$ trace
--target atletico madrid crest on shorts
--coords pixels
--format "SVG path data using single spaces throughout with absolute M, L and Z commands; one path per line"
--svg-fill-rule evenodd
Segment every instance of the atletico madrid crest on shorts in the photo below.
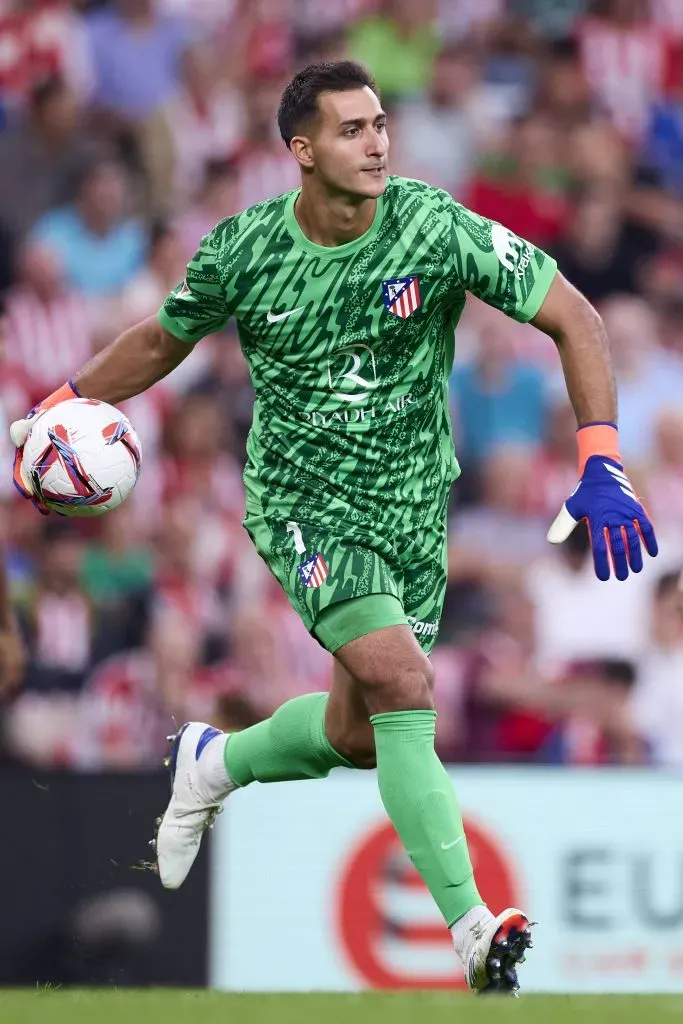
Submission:
M 328 575 L 328 568 L 322 554 L 318 552 L 310 557 L 298 567 L 298 572 L 305 586 L 312 587 L 320 587 Z
M 382 281 L 385 308 L 390 312 L 401 318 L 406 319 L 421 306 L 421 299 L 418 278 L 416 276 Z

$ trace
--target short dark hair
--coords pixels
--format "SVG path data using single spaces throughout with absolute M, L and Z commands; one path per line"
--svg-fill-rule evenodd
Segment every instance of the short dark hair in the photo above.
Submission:
M 69 92 L 68 87 L 65 81 L 61 77 L 54 75 L 39 80 L 34 86 L 30 94 L 30 105 L 36 112 L 41 112 L 48 103 L 54 98 L 63 96 Z
M 288 149 L 292 139 L 303 124 L 314 119 L 318 112 L 318 96 L 325 91 L 336 92 L 368 87 L 378 96 L 376 83 L 367 69 L 355 61 L 344 60 L 309 65 L 294 76 L 285 89 L 281 98 L 277 117 L 280 133 Z

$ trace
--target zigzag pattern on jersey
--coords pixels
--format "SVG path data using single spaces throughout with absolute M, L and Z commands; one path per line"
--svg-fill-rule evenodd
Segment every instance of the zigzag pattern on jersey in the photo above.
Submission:
M 517 276 L 489 257 L 494 250 L 490 223 L 459 206 L 444 192 L 417 181 L 389 177 L 380 226 L 362 247 L 317 253 L 298 246 L 287 228 L 286 211 L 294 193 L 268 200 L 218 224 L 188 267 L 186 285 L 168 298 L 164 309 L 192 339 L 222 326 L 230 314 L 236 315 L 242 348 L 249 363 L 256 397 L 245 478 L 250 513 L 306 522 L 343 523 L 345 531 L 384 533 L 388 537 L 418 531 L 432 520 L 459 471 L 453 450 L 447 383 L 452 361 L 453 333 L 465 301 L 466 286 L 509 313 L 522 307 L 546 258 L 537 252 Z M 384 309 L 382 280 L 417 275 L 423 305 L 405 320 Z M 297 312 L 272 324 L 267 313 Z

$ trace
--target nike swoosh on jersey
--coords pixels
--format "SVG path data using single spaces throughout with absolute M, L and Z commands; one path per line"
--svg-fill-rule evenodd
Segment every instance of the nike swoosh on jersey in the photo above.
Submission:
M 270 323 L 275 323 L 293 315 L 305 308 L 302 306 L 295 309 L 278 314 L 276 314 L 271 311 L 267 312 L 267 321 Z

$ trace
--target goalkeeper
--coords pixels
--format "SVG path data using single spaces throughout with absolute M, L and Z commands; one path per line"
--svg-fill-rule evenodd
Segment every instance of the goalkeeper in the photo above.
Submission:
M 453 337 L 468 291 L 519 321 L 530 322 L 555 340 L 578 425 L 578 485 L 549 531 L 550 542 L 561 543 L 581 518 L 589 524 L 597 576 L 623 579 L 643 568 L 642 548 L 658 553 L 652 527 L 624 472 L 619 451 L 616 398 L 608 345 L 599 316 L 542 251 L 425 183 L 389 176 L 387 119 L 369 73 L 351 61 L 310 66 L 295 76 L 283 93 L 277 117 L 282 138 L 301 171 L 301 188 L 221 221 L 202 242 L 182 281 L 156 315 L 121 335 L 32 413 L 77 394 L 116 404 L 148 388 L 175 368 L 203 336 L 220 330 L 234 316 L 255 389 L 254 419 L 248 442 L 246 530 L 313 636 L 335 657 L 332 692 L 299 697 L 281 706 L 269 720 L 229 737 L 203 723 L 187 723 L 172 740 L 172 795 L 155 840 L 159 874 L 168 889 L 181 886 L 196 856 L 202 837 L 228 794 L 251 784 L 325 777 L 336 765 L 358 770 L 376 766 L 381 799 L 405 847 L 449 927 L 468 982 L 473 991 L 517 992 L 517 968 L 530 944 L 530 923 L 518 908 L 490 911 L 477 891 L 456 794 L 434 748 L 433 672 L 428 656 L 436 638 L 446 584 L 446 510 L 451 485 L 460 473 L 452 443 L 447 384 L 453 358 Z M 31 419 L 13 423 L 17 483 L 21 488 L 21 450 Z

